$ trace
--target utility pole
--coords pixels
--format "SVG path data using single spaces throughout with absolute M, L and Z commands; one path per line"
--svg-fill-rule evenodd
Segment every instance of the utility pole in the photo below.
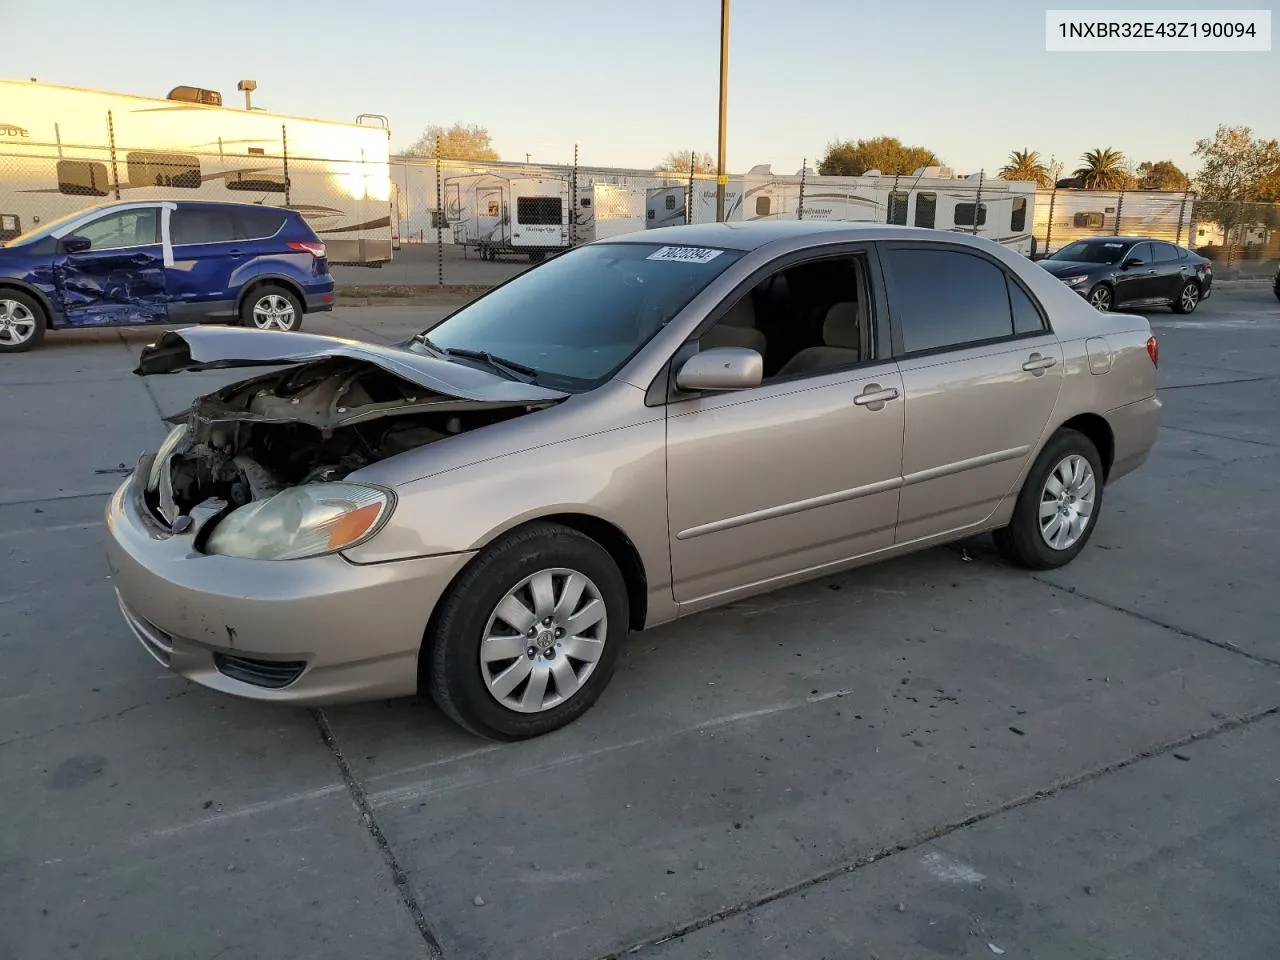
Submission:
M 727 175 L 726 177 L 726 119 L 729 27 L 729 0 L 721 0 L 720 71 L 719 116 L 717 170 L 716 213 L 717 222 L 724 222 Z

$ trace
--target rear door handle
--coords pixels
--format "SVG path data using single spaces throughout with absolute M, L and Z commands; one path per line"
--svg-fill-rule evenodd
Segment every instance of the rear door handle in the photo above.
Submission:
M 883 388 L 878 384 L 870 384 L 858 395 L 853 399 L 856 405 L 867 407 L 872 410 L 882 409 L 885 403 L 898 398 L 900 394 L 896 388 Z
M 232 257 L 239 257 L 243 255 L 243 251 L 239 249 L 231 249 L 228 255 Z
M 1056 358 L 1049 356 L 1044 356 L 1038 353 L 1033 353 L 1022 366 L 1023 371 L 1033 372 L 1037 376 L 1043 375 L 1044 371 L 1056 364 Z

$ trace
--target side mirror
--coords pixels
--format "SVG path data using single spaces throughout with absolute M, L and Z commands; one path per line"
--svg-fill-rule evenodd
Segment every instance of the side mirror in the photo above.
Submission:
M 62 248 L 66 253 L 71 254 L 87 251 L 91 248 L 92 244 L 89 239 L 81 236 L 72 235 L 63 239 L 62 244 Z
M 763 359 L 760 353 L 752 349 L 737 347 L 719 347 L 700 352 L 689 358 L 681 367 L 676 376 L 676 386 L 682 391 L 688 392 L 741 390 L 759 386 L 763 376 Z
M 1141 259 L 1136 257 L 1132 257 L 1125 260 L 1121 266 L 1125 269 L 1144 266 L 1144 261 Z

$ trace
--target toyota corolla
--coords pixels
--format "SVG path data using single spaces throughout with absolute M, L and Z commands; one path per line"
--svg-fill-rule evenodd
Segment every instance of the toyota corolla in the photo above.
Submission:
M 529 270 L 404 343 L 387 346 L 303 334 L 202 327 L 167 333 L 142 353 L 142 376 L 239 365 L 263 367 L 261 374 L 198 399 L 109 500 L 107 550 L 124 618 L 148 653 L 183 677 L 230 694 L 302 705 L 427 693 L 458 723 L 484 737 L 513 740 L 545 733 L 580 717 L 608 685 L 627 633 L 833 572 L 989 531 L 1006 558 L 1029 568 L 1059 567 L 1079 555 L 1099 522 L 1106 489 L 1145 461 L 1158 434 L 1157 343 L 1143 317 L 1101 314 L 1041 267 L 981 237 L 890 226 L 774 222 L 656 229 L 586 245 Z

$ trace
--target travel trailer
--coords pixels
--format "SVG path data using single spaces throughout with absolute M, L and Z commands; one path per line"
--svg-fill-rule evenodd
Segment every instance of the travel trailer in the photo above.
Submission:
M 1039 190 L 1035 202 L 1034 233 L 1037 240 L 1036 255 L 1047 255 L 1078 239 L 1107 235 L 1141 235 L 1191 247 L 1202 244 L 1192 220 L 1194 196 L 1183 192 L 1137 191 L 1099 191 L 1080 189 Z
M 1035 198 L 1034 183 L 995 181 L 981 175 L 959 178 L 946 167 L 919 168 L 910 176 L 885 176 L 874 170 L 858 177 L 823 177 L 808 171 L 791 175 L 775 175 L 767 164 L 754 167 L 743 177 L 731 179 L 726 188 L 725 220 L 765 220 L 796 219 L 900 224 L 973 233 L 991 238 L 1028 256 L 1031 252 L 1031 213 Z M 688 214 L 688 185 L 652 188 L 648 191 L 646 227 L 715 221 L 716 188 L 713 181 L 695 181 L 692 213 Z
M 690 223 L 710 223 L 716 221 L 717 188 L 714 180 L 695 179 L 692 191 L 692 206 L 691 217 L 689 208 L 690 190 L 688 183 L 648 188 L 646 192 L 646 209 L 644 226 L 648 229 Z M 735 178 L 725 185 L 725 221 L 743 220 L 742 209 L 744 185 L 741 178 Z
M 390 133 L 384 124 L 341 123 L 223 107 L 218 92 L 178 86 L 164 100 L 26 81 L 0 80 L 0 242 L 62 215 L 111 200 L 216 199 L 284 207 L 299 211 L 325 243 L 331 262 L 379 265 L 391 259 L 393 245 L 389 143 Z
M 490 172 L 468 174 L 447 178 L 443 181 L 444 211 L 455 244 L 477 251 L 483 259 L 493 260 L 502 255 L 518 254 L 527 256 L 531 262 L 540 262 L 548 254 L 568 249 L 576 239 L 570 223 L 570 183 L 564 179 Z

